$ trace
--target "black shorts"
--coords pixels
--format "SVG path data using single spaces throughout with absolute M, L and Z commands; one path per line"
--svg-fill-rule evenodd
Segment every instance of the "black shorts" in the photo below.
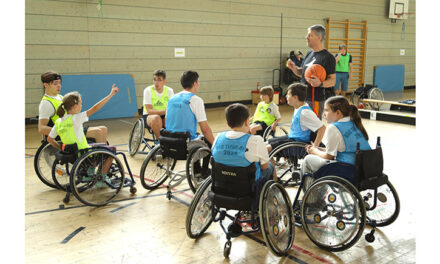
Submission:
M 256 124 L 261 126 L 262 128 L 262 130 L 257 131 L 257 133 L 255 134 L 262 136 L 263 136 L 264 132 L 267 128 L 268 127 L 266 123 L 262 121 L 256 121 L 251 124 Z
M 148 114 L 144 115 L 142 115 L 144 122 L 144 124 L 146 128 L 148 127 L 147 122 L 147 118 Z M 165 124 L 164 118 L 165 120 L 165 115 L 160 115 L 160 116 L 162 120 L 163 127 L 165 128 L 164 124 Z

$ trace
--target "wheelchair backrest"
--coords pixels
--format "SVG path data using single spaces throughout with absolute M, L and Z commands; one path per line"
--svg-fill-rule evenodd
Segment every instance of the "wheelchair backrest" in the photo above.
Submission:
M 163 157 L 169 157 L 173 158 L 177 160 L 187 160 L 187 145 L 189 141 L 190 136 L 190 132 L 172 132 L 163 128 L 162 128 L 160 132 L 159 142 L 162 150 Z
M 252 189 L 253 184 L 255 180 L 256 165 L 253 163 L 247 167 L 237 167 L 227 166 L 220 163 L 215 162 L 215 160 L 211 157 L 212 171 L 212 184 L 211 191 L 216 194 L 235 198 L 248 197 L 254 197 L 255 195 Z
M 375 179 L 379 178 L 383 176 L 383 156 L 381 147 L 370 150 L 356 150 L 356 158 L 355 162 L 356 166 L 355 179 L 355 186 L 361 186 L 363 181 L 371 181 Z

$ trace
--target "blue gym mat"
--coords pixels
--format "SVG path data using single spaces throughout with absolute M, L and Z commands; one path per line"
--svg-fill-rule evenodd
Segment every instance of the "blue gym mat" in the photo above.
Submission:
M 132 117 L 136 115 L 137 111 L 137 104 L 134 81 L 129 74 L 107 74 L 103 75 L 62 75 L 62 81 L 61 94 L 64 95 L 72 91 L 77 91 L 81 94 L 82 102 L 82 112 L 87 110 L 110 93 L 113 82 L 119 88 L 119 92 L 112 97 L 101 109 L 89 117 L 89 120 L 93 120 L 113 118 Z
M 383 92 L 399 91 L 403 91 L 404 87 L 404 76 L 405 72 L 404 65 L 380 65 L 374 67 L 373 85 L 376 85 Z

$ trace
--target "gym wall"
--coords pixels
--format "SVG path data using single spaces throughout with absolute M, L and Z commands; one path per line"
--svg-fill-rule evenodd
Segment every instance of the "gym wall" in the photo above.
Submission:
M 339 20 L 368 21 L 366 70 L 365 75 L 366 83 L 372 83 L 374 65 L 405 64 L 405 86 L 415 85 L 415 16 L 392 23 L 388 17 L 388 1 L 382 0 L 363 1 L 359 0 L 311 0 L 307 1 L 287 0 L 270 1 L 264 0 L 238 0 L 234 1 L 208 0 L 178 0 L 156 1 L 134 0 L 104 0 L 100 13 L 97 8 L 99 0 L 26 0 L 25 9 L 25 117 L 35 117 L 38 113 L 38 105 L 43 93 L 40 75 L 47 70 L 55 70 L 61 74 L 78 75 L 101 74 L 130 74 L 134 79 L 138 107 L 142 104 L 143 89 L 152 83 L 152 72 L 156 69 L 164 69 L 167 73 L 168 85 L 178 93 L 181 89 L 179 79 L 181 72 L 190 69 L 199 71 L 201 86 L 198 94 L 208 103 L 251 100 L 250 90 L 255 89 L 257 81 L 262 85 L 270 85 L 272 81 L 272 70 L 280 66 L 280 14 L 283 13 L 283 57 L 287 57 L 291 49 L 301 49 L 305 55 L 308 50 L 305 39 L 308 26 L 319 23 L 325 25 L 325 18 Z M 174 48 L 185 48 L 186 58 L 174 58 Z M 415 1 L 410 0 L 409 12 L 415 12 Z M 400 49 L 405 49 L 405 56 L 400 55 Z

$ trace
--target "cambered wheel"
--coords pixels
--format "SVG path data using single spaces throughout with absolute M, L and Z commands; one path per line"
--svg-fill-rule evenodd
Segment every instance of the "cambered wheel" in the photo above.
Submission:
M 389 225 L 394 222 L 397 218 L 399 214 L 400 210 L 400 200 L 396 190 L 392 184 L 387 180 L 386 184 L 382 185 L 377 188 L 377 197 L 378 195 L 377 203 L 375 208 L 371 210 L 368 208 L 372 208 L 374 204 L 374 190 L 366 190 L 361 192 L 361 195 L 367 208 L 367 213 L 366 211 L 368 221 L 376 221 L 376 226 L 385 226 Z
M 170 157 L 164 158 L 161 153 L 162 153 L 160 146 L 161 145 L 157 145 L 149 152 L 144 161 L 141 168 L 140 177 L 141 183 L 144 188 L 151 190 L 155 189 L 162 184 L 168 177 L 170 173 L 174 168 L 176 164 L 176 160 Z
M 274 161 L 274 165 L 277 173 L 277 177 L 283 185 L 287 184 L 295 173 L 299 172 L 301 164 L 303 159 L 306 154 L 304 147 L 305 147 L 305 143 L 299 142 L 287 142 L 277 147 L 270 152 L 269 158 Z
M 337 176 L 326 176 L 314 182 L 306 192 L 301 205 L 301 215 L 303 227 L 308 237 L 318 246 L 330 251 L 341 251 L 349 248 L 355 244 L 362 235 L 366 221 L 366 214 L 361 195 L 351 183 Z
M 58 150 L 47 142 L 48 141 L 43 141 L 42 145 L 38 149 L 34 157 L 34 168 L 37 175 L 40 180 L 46 185 L 52 188 L 58 189 L 57 185 L 53 182 L 52 173 L 52 167 L 55 160 L 55 154 Z
M 277 125 L 277 126 L 274 132 L 271 127 L 272 126 L 268 126 L 265 130 L 263 134 L 263 137 L 264 141 L 268 141 L 269 139 L 286 135 L 288 135 L 289 127 L 284 125 Z
M 197 238 L 204 233 L 213 221 L 212 216 L 212 211 L 213 206 L 211 201 L 208 196 L 209 191 L 211 190 L 212 178 L 208 177 L 201 185 L 197 191 L 190 205 L 186 218 L 186 232 L 188 236 L 193 239 Z
M 379 88 L 375 87 L 374 87 L 368 91 L 368 99 L 380 100 L 382 101 L 384 100 L 384 96 L 382 92 Z M 372 102 L 367 103 L 369 104 L 372 109 L 377 111 L 380 110 L 380 105 L 381 107 L 382 103 Z
M 125 178 L 124 168 L 122 164 L 115 154 L 106 149 L 95 149 L 84 154 L 74 163 L 70 177 L 70 185 L 73 193 L 78 200 L 87 205 L 94 206 L 101 206 L 105 205 L 113 200 L 123 187 Z M 108 159 L 112 159 L 109 171 L 105 176 L 102 172 L 104 164 L 108 164 Z
M 211 166 L 209 162 L 209 158 L 211 155 L 211 149 L 207 147 L 198 147 L 193 149 L 192 149 L 188 155 L 188 158 L 186 162 L 186 172 L 188 183 L 193 193 L 195 193 L 201 184 L 211 173 Z M 201 169 L 206 166 L 205 170 Z
M 130 156 L 134 156 L 137 152 L 142 142 L 144 135 L 144 123 L 142 118 L 141 118 L 136 121 L 136 122 L 133 127 L 130 134 L 129 139 L 128 149 Z

